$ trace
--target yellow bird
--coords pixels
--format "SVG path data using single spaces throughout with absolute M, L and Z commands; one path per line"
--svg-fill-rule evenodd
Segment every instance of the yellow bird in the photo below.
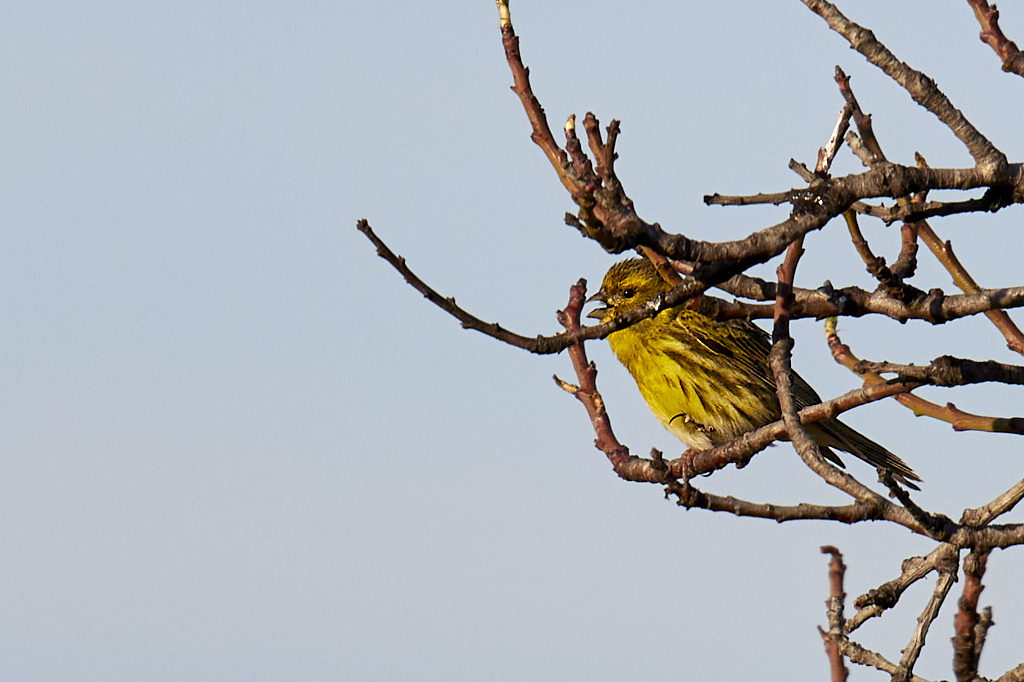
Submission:
M 631 374 L 653 414 L 671 432 L 691 448 L 704 449 L 716 446 L 781 418 L 774 377 L 768 361 L 772 343 L 768 334 L 748 320 L 718 321 L 682 306 L 665 310 L 630 327 L 612 333 L 607 337 L 613 352 Z M 587 315 L 605 323 L 672 289 L 648 259 L 634 258 L 614 264 L 604 277 L 601 290 L 589 299 L 606 304 Z M 921 480 L 902 459 L 837 419 L 829 417 L 805 426 L 824 456 L 841 467 L 845 466 L 830 448 L 847 452 L 874 466 L 886 469 L 910 488 L 918 488 L 911 482 Z M 793 391 L 798 410 L 821 402 L 819 395 L 794 371 Z

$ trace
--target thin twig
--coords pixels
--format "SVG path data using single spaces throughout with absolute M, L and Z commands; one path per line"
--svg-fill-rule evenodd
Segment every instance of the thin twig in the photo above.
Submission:
M 962 595 L 958 601 L 958 610 L 954 620 L 955 635 L 952 639 L 954 652 L 953 661 L 953 669 L 958 682 L 971 682 L 978 676 L 978 664 L 982 648 L 977 643 L 977 627 L 981 619 L 978 610 L 979 597 L 984 587 L 982 583 L 988 556 L 988 551 L 972 551 L 964 559 L 963 563 L 965 579 Z
M 356 227 L 376 246 L 378 255 L 392 265 L 405 279 L 414 288 L 430 301 L 460 321 L 464 328 L 474 330 L 508 344 L 536 354 L 548 354 L 557 353 L 584 340 L 603 338 L 614 331 L 627 327 L 638 321 L 655 315 L 662 310 L 675 306 L 702 292 L 707 286 L 689 278 L 671 291 L 607 323 L 585 327 L 573 332 L 549 336 L 528 337 L 506 330 L 498 324 L 486 322 L 469 313 L 457 305 L 454 298 L 442 296 L 413 273 L 403 257 L 396 255 L 374 232 L 366 220 L 359 220 Z
M 508 330 L 496 323 L 488 323 L 458 306 L 453 297 L 444 297 L 420 279 L 408 266 L 404 258 L 395 254 L 374 232 L 366 220 L 359 220 L 356 227 L 375 245 L 378 254 L 400 273 L 408 283 L 430 301 L 460 321 L 464 328 L 474 330 L 513 346 L 537 354 L 556 354 L 581 341 L 603 338 L 614 331 L 622 329 L 671 307 L 681 304 L 703 292 L 707 286 L 688 277 L 670 292 L 609 322 L 583 327 L 578 331 L 550 336 L 540 335 L 529 337 Z M 852 287 L 826 294 L 820 291 L 797 290 L 796 317 L 823 317 L 840 314 L 857 316 L 871 313 L 884 314 L 897 320 L 924 319 L 934 323 L 943 322 L 997 307 L 1024 306 L 1024 287 L 984 291 L 977 294 L 957 296 L 932 296 L 916 301 L 896 301 L 878 293 L 871 293 Z M 737 304 L 723 304 L 723 307 L 734 306 L 733 317 L 767 317 L 771 306 L 762 311 L 755 307 L 741 307 Z
M 871 502 L 857 502 L 847 505 L 820 505 L 804 503 L 796 505 L 780 505 L 772 503 L 757 503 L 739 499 L 732 496 L 722 496 L 704 492 L 693 486 L 692 481 L 671 481 L 666 488 L 666 494 L 677 496 L 677 504 L 687 509 L 703 509 L 711 511 L 726 512 L 742 517 L 769 519 L 780 523 L 801 520 L 829 520 L 847 524 L 886 519 L 886 508 Z
M 894 679 L 902 673 L 902 669 L 896 664 L 890 661 L 881 655 L 849 640 L 845 640 L 842 646 L 843 653 L 854 663 L 874 668 L 890 674 Z M 907 682 L 928 682 L 928 680 L 912 675 Z
M 846 569 L 840 550 L 833 546 L 821 546 L 822 553 L 830 554 L 829 571 L 830 596 L 826 603 L 829 626 L 828 632 L 818 629 L 825 643 L 826 654 L 829 658 L 832 682 L 846 682 L 849 670 L 845 667 L 841 644 L 845 636 L 845 623 L 843 614 L 846 595 L 844 589 L 844 578 Z
M 443 297 L 411 271 L 407 266 L 404 258 L 395 254 L 374 232 L 366 220 L 362 219 L 357 222 L 357 229 L 365 235 L 376 247 L 378 255 L 392 265 L 404 278 L 409 284 L 431 302 L 443 309 L 462 323 L 463 328 L 475 330 L 514 346 L 522 348 L 529 348 L 537 343 L 537 339 L 533 339 L 519 335 L 504 329 L 498 324 L 488 323 L 474 316 L 458 306 L 452 297 Z
M 917 103 L 938 117 L 967 148 L 979 168 L 989 168 L 998 174 L 1004 174 L 1007 164 L 1005 155 L 977 130 L 937 87 L 932 79 L 920 72 L 914 70 L 898 59 L 868 30 L 845 17 L 833 4 L 824 0 L 803 0 L 806 6 L 825 20 L 829 27 L 847 39 L 852 47 L 903 87 Z M 910 192 L 901 192 L 900 196 L 908 195 Z
M 949 387 L 988 382 L 995 382 L 1013 385 L 1024 385 L 1024 366 L 1010 365 L 993 361 L 977 361 L 945 355 L 935 359 L 927 366 L 880 362 L 859 361 L 854 367 L 856 373 L 896 374 L 902 378 L 930 385 Z
M 857 499 L 867 499 L 849 491 L 857 489 L 852 485 L 853 479 L 845 480 L 837 468 L 827 463 L 818 447 L 798 418 L 796 404 L 792 390 L 793 378 L 790 359 L 793 340 L 788 329 L 793 299 L 792 285 L 797 264 L 803 252 L 803 239 L 799 239 L 790 244 L 783 263 L 777 270 L 778 283 L 772 348 L 770 354 L 770 363 L 774 376 L 784 424 L 795 449 L 807 466 L 831 484 L 850 493 Z
M 1024 55 L 1013 41 L 1009 40 L 1003 33 L 998 23 L 999 13 L 995 5 L 989 6 L 987 0 L 967 0 L 974 11 L 982 30 L 979 38 L 991 47 L 1003 62 L 1002 67 L 1004 71 L 1015 73 L 1024 78 Z
M 879 616 L 885 611 L 895 606 L 903 594 L 908 588 L 934 571 L 950 572 L 956 570 L 958 555 L 957 547 L 948 543 L 941 543 L 925 557 L 910 557 L 903 562 L 901 575 L 858 597 L 854 602 L 859 611 L 847 621 L 845 630 L 848 635 L 870 618 Z
M 605 408 L 603 399 L 596 386 L 597 368 L 593 362 L 588 361 L 583 341 L 570 347 L 568 351 L 580 384 L 575 386 L 554 377 L 557 384 L 565 390 L 575 396 L 585 407 L 596 434 L 595 447 L 604 452 L 613 466 L 617 468 L 629 455 L 629 450 L 617 440 L 613 432 L 610 419 Z M 570 288 L 570 297 L 566 308 L 558 312 L 557 317 L 560 324 L 569 332 L 578 331 L 580 327 L 580 316 L 586 297 L 586 280 L 582 279 Z
M 957 431 L 972 430 L 1024 434 L 1024 418 L 998 418 L 971 414 L 958 409 L 954 404 L 948 403 L 943 407 L 914 395 L 897 395 L 896 400 L 912 411 L 917 416 L 927 416 L 950 423 Z M 885 384 L 886 380 L 877 373 L 871 371 L 872 364 L 863 362 L 854 356 L 848 345 L 844 344 L 838 336 L 835 318 L 829 318 L 825 324 L 826 339 L 835 361 L 862 377 L 865 386 Z
M 850 86 L 850 78 L 845 73 L 842 68 L 837 65 L 835 69 L 835 80 L 845 101 L 851 109 L 851 114 L 858 130 L 858 139 L 873 159 L 865 164 L 871 166 L 886 159 L 874 133 L 870 115 L 863 112 Z
M 921 221 L 918 225 L 918 233 L 920 238 L 951 275 L 956 286 L 968 294 L 977 294 L 981 289 L 957 258 L 949 241 L 942 241 L 927 222 Z M 1007 347 L 1020 354 L 1024 355 L 1024 334 L 1004 310 L 991 310 L 984 313 L 1002 333 L 1007 342 Z
M 925 608 L 918 618 L 918 624 L 908 644 L 904 649 L 900 664 L 901 671 L 899 678 L 906 680 L 911 676 L 915 665 L 925 644 L 927 634 L 953 584 L 956 580 L 956 575 L 955 571 L 940 571 L 934 591 Z
M 1013 509 L 1024 497 L 1024 478 L 1002 494 L 987 504 L 977 508 L 965 510 L 961 518 L 961 524 L 968 526 L 980 527 L 988 524 L 995 519 Z

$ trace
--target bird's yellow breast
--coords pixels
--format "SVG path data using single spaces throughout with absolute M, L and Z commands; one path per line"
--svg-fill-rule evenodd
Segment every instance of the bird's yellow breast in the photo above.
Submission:
M 708 448 L 776 419 L 778 410 L 773 390 L 728 354 L 717 354 L 686 332 L 685 324 L 715 323 L 698 313 L 673 308 L 629 328 L 611 334 L 608 338 L 612 350 L 634 378 L 643 397 L 654 414 L 667 429 L 691 447 Z

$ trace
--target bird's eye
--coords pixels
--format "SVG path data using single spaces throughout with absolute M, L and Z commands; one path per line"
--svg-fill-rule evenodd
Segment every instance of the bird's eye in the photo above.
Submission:
M 634 289 L 628 288 L 621 291 L 623 298 L 627 299 L 635 297 L 636 292 Z

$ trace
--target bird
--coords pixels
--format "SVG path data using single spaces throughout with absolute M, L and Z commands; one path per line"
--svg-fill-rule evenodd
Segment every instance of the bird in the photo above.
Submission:
M 629 371 L 652 412 L 667 429 L 689 447 L 697 450 L 714 447 L 781 418 L 774 376 L 769 364 L 770 336 L 747 319 L 716 320 L 684 305 L 670 308 L 607 336 L 615 356 Z M 586 316 L 606 323 L 673 289 L 647 258 L 632 258 L 615 263 L 605 275 L 600 290 L 587 301 L 604 303 Z M 849 453 L 875 467 L 889 471 L 893 477 L 914 490 L 920 478 L 901 458 L 834 417 L 826 417 L 805 427 L 825 457 L 844 469 L 845 465 L 832 449 Z M 822 402 L 817 392 L 793 371 L 793 395 L 798 410 Z

